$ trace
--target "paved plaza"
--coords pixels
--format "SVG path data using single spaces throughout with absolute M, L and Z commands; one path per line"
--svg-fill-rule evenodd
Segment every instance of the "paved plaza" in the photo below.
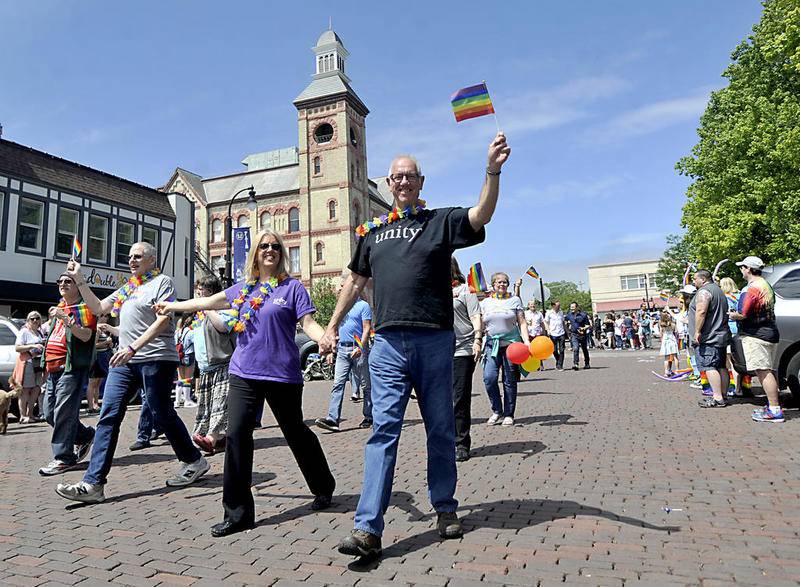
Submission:
M 177 466 L 169 446 L 160 440 L 149 450 L 131 453 L 126 447 L 133 441 L 138 408 L 132 408 L 125 422 L 103 505 L 85 506 L 64 501 L 53 492 L 58 482 L 79 480 L 80 472 L 42 479 L 35 470 L 50 459 L 48 426 L 11 424 L 8 435 L 0 438 L 0 584 L 5 585 L 270 585 L 547 585 L 559 583 L 597 585 L 796 585 L 800 580 L 800 466 L 800 416 L 791 404 L 785 425 L 751 423 L 751 402 L 711 411 L 697 408 L 698 392 L 683 384 L 658 381 L 649 371 L 662 368 L 653 353 L 604 352 L 593 355 L 593 371 L 541 372 L 521 383 L 515 427 L 485 426 L 489 405 L 478 376 L 473 398 L 473 459 L 459 465 L 458 497 L 466 532 L 462 540 L 440 541 L 426 491 L 424 428 L 416 404 L 411 402 L 401 440 L 392 501 L 388 511 L 383 560 L 361 568 L 335 550 L 336 543 L 350 531 L 362 476 L 362 446 L 369 432 L 358 429 L 361 406 L 345 401 L 343 431 L 335 434 L 317 430 L 337 481 L 334 508 L 317 514 L 309 509 L 311 498 L 294 461 L 269 413 L 256 433 L 255 486 L 258 523 L 254 530 L 217 540 L 208 535 L 210 525 L 221 520 L 222 455 L 211 457 L 212 469 L 198 484 L 184 489 L 167 489 L 163 481 Z M 314 382 L 305 386 L 305 415 L 309 422 L 326 414 L 329 383 Z M 188 423 L 193 410 L 180 411 Z

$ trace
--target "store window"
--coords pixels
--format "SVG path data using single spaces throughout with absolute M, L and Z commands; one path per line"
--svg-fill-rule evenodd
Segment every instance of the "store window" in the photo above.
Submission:
M 88 251 L 88 260 L 91 262 L 106 264 L 108 260 L 107 252 L 109 220 L 105 217 L 91 214 L 89 218 L 88 243 L 87 247 Z
M 76 210 L 64 207 L 60 207 L 58 215 L 56 242 L 56 254 L 64 256 L 71 256 L 73 243 L 75 236 L 79 234 L 80 218 L 80 213 Z M 83 239 L 79 238 L 79 241 Z
M 44 209 L 44 203 L 37 200 L 22 197 L 19 199 L 18 214 L 17 245 L 20 249 L 28 251 L 41 251 L 42 247 L 43 233 Z

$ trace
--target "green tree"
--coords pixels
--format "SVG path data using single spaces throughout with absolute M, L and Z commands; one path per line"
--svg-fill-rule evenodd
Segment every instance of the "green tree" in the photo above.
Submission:
M 668 246 L 659 261 L 658 267 L 655 277 L 659 291 L 664 290 L 672 293 L 676 291 L 681 287 L 684 274 L 689 263 L 693 261 L 694 257 L 691 252 L 690 245 L 686 235 L 680 235 L 674 234 L 667 236 L 666 240 Z M 653 292 L 654 299 L 658 292 Z
M 560 301 L 562 310 L 566 312 L 570 303 L 574 301 L 578 303 L 582 310 L 591 312 L 591 295 L 589 291 L 580 290 L 576 283 L 569 281 L 556 281 L 554 282 L 545 282 L 545 286 L 550 290 L 550 297 L 547 304 L 547 308 L 551 302 Z
M 728 86 L 713 93 L 698 130 L 699 140 L 691 154 L 678 162 L 677 171 L 693 180 L 687 191 L 687 201 L 683 209 L 682 224 L 687 230 L 687 244 L 701 265 L 712 268 L 717 261 L 726 257 L 733 259 L 756 253 L 769 263 L 796 260 L 800 249 L 800 91 L 800 4 L 795 0 L 765 0 L 761 21 L 754 27 L 752 35 L 734 50 L 731 64 L 722 75 L 730 81 Z
M 337 299 L 336 289 L 333 282 L 330 278 L 315 279 L 311 288 L 310 296 L 317 310 L 314 316 L 315 320 L 324 328 L 328 325 L 334 311 Z

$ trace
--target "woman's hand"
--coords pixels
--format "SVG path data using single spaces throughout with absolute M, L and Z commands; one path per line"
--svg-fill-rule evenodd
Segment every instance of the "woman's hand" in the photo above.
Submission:
M 73 259 L 73 260 L 68 261 L 65 273 L 79 286 L 83 284 L 85 280 L 81 272 L 80 273 L 81 266 L 79 262 Z

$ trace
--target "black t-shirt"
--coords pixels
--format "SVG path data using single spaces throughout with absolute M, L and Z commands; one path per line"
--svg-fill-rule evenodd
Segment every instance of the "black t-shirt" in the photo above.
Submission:
M 374 229 L 359 239 L 354 255 L 349 267 L 356 274 L 374 279 L 374 321 L 376 330 L 392 326 L 433 328 L 449 330 L 453 328 L 453 314 L 451 272 L 451 256 L 454 250 L 478 244 L 485 239 L 485 230 L 474 231 L 470 223 L 467 208 L 442 208 L 430 210 L 424 210 L 417 214 Z

